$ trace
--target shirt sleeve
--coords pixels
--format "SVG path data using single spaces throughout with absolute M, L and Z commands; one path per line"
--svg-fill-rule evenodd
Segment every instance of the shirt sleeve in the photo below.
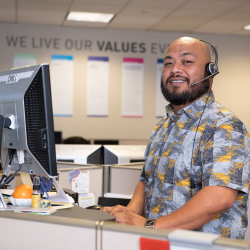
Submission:
M 139 180 L 140 181 L 146 183 L 148 182 L 148 177 L 145 170 L 145 164 L 144 166 L 141 173 Z
M 243 123 L 236 118 L 233 118 L 219 125 L 212 136 L 206 142 L 204 146 L 203 155 L 203 168 L 202 183 L 203 187 L 206 186 L 223 186 L 247 193 L 249 192 L 249 168 L 250 144 L 250 140 L 249 135 Z
M 149 140 L 148 144 L 146 148 L 144 156 L 145 158 L 145 164 L 143 168 L 142 172 L 140 176 L 139 181 L 146 183 L 147 183 L 151 172 L 151 166 L 148 162 L 149 151 L 150 151 L 151 144 L 157 133 L 160 127 L 163 125 L 166 118 L 162 118 L 157 124 L 152 132 L 150 137 Z
M 140 181 L 146 183 L 148 182 L 148 175 L 146 173 L 145 167 L 146 163 L 145 165 L 143 167 L 139 180 Z M 148 144 L 145 150 L 144 159 L 145 157 L 145 164 L 146 162 L 148 157 L 148 149 L 149 145 Z

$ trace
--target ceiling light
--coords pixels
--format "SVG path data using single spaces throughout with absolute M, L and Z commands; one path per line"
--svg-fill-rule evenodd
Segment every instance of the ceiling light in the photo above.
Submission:
M 66 20 L 75 21 L 95 22 L 100 22 L 107 23 L 111 21 L 111 20 L 114 16 L 114 14 L 99 13 L 85 12 L 78 12 L 71 11 L 68 15 L 66 19 Z
M 250 25 L 248 25 L 244 27 L 244 30 L 250 30 Z

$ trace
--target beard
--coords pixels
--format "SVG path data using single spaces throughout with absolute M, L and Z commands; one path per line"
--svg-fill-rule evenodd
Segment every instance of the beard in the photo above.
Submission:
M 173 76 L 169 77 L 166 81 L 166 86 L 164 86 L 162 78 L 161 81 L 161 89 L 162 93 L 166 100 L 170 102 L 172 104 L 177 106 L 182 105 L 186 105 L 184 104 L 190 103 L 198 99 L 208 92 L 208 91 L 210 87 L 209 79 L 207 79 L 197 84 L 191 89 L 190 81 L 188 78 L 180 76 L 181 75 L 177 75 L 174 77 L 180 77 L 186 80 L 188 88 L 180 93 L 178 91 L 178 87 L 174 87 L 173 91 L 171 93 L 168 87 L 170 81 Z M 205 75 L 204 78 L 206 77 Z

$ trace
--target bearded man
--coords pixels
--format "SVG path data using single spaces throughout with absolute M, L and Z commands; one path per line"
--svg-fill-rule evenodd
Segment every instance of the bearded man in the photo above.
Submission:
M 230 111 L 215 100 L 211 89 L 213 77 L 207 79 L 206 67 L 207 63 L 211 63 L 210 52 L 206 44 L 196 39 L 188 37 L 183 37 L 174 41 L 168 48 L 164 61 L 161 86 L 163 95 L 170 103 L 166 108 L 167 116 L 158 123 L 151 135 L 145 154 L 145 164 L 138 184 L 132 199 L 127 207 L 118 206 L 102 208 L 116 217 L 116 221 L 120 223 L 139 226 L 153 227 L 159 229 L 186 229 L 218 234 L 223 237 L 243 239 L 248 224 L 247 217 L 249 182 L 249 171 L 250 139 L 244 124 Z

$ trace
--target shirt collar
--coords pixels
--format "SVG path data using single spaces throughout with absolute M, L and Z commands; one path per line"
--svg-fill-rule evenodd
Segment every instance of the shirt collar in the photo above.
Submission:
M 181 115 L 185 113 L 189 118 L 192 118 L 199 117 L 202 112 L 206 104 L 207 106 L 211 104 L 215 101 L 215 100 L 212 89 L 211 91 L 204 95 L 200 98 L 194 102 L 184 108 L 180 110 L 179 110 L 178 114 L 175 114 L 171 104 L 167 105 L 166 108 L 166 112 L 168 118 L 169 116 L 172 121 L 177 121 L 180 117 Z

